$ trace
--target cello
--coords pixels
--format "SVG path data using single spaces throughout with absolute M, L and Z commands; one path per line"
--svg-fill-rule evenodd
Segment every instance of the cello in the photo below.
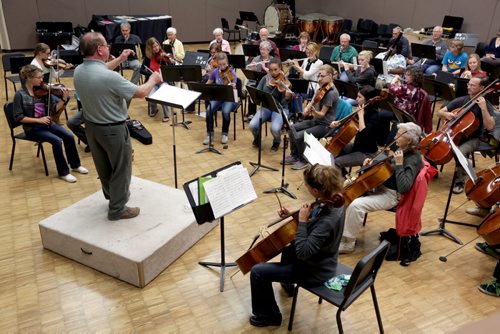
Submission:
M 491 212 L 486 216 L 478 227 L 477 232 L 480 236 L 482 236 L 485 241 L 491 246 L 500 245 L 500 202 L 497 202 Z
M 455 144 L 459 144 L 463 137 L 468 137 L 479 128 L 479 121 L 472 112 L 469 112 L 471 108 L 475 105 L 478 98 L 483 96 L 498 82 L 498 78 L 477 94 L 461 108 L 457 108 L 451 112 L 456 115 L 453 120 L 446 121 L 440 129 L 429 134 L 420 142 L 421 152 L 427 159 L 439 165 L 447 164 L 453 157 L 453 152 L 448 138 L 448 134 Z
M 496 202 L 500 200 L 500 162 L 494 166 L 483 170 L 477 173 L 477 178 L 474 183 L 469 179 L 465 184 L 465 193 L 468 199 L 474 201 L 480 208 L 491 208 Z
M 235 261 L 236 264 L 244 275 L 250 271 L 254 265 L 262 262 L 266 262 L 277 255 L 289 244 L 295 239 L 295 235 L 298 227 L 299 217 L 299 209 L 287 217 L 281 218 L 269 225 L 271 226 L 289 218 L 292 218 L 277 229 L 268 236 L 260 241 L 252 248 L 252 247 Z M 319 205 L 322 208 L 330 206 L 337 207 L 343 206 L 342 197 L 333 195 L 332 200 L 315 201 L 312 205 L 314 207 Z

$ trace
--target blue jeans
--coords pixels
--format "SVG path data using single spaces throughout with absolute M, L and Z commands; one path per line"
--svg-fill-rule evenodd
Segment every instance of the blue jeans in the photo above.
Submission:
M 433 74 L 438 72 L 441 68 L 441 66 L 439 65 L 433 65 L 425 64 L 422 66 L 422 70 L 424 73 L 424 75 L 429 76 Z
M 222 116 L 223 120 L 222 129 L 222 134 L 227 136 L 231 119 L 230 116 L 231 112 L 235 111 L 236 107 L 237 107 L 237 103 L 233 102 L 213 101 L 209 101 L 211 102 L 206 110 L 206 117 L 207 133 L 214 133 L 214 113 L 220 108 L 222 108 Z
M 271 122 L 270 130 L 273 136 L 273 144 L 279 144 L 281 141 L 281 131 L 283 124 L 283 122 L 281 114 L 272 111 L 266 108 L 261 108 L 261 110 L 258 110 L 255 115 L 250 122 L 249 126 L 255 139 L 257 139 L 259 134 L 259 121 L 261 113 L 262 115 L 262 124 L 270 120 Z M 283 109 L 286 114 L 288 117 L 288 109 Z
M 47 127 L 37 127 L 26 131 L 26 137 L 29 139 L 44 142 L 48 142 L 52 145 L 52 149 L 59 177 L 60 176 L 69 175 L 68 161 L 72 169 L 80 167 L 80 161 L 73 134 L 57 124 L 52 124 Z M 68 160 L 67 162 L 62 148 L 63 144 Z

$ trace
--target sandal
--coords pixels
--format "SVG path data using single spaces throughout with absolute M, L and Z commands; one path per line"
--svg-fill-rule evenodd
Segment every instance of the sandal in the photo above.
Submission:
M 164 117 L 162 120 L 162 122 L 169 122 L 170 118 L 169 120 L 169 117 Z

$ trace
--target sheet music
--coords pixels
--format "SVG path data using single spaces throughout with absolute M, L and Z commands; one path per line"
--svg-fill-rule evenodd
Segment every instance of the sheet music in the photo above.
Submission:
M 387 61 L 383 61 L 382 63 L 383 67 L 383 75 L 387 75 L 388 73 L 388 65 Z
M 201 94 L 201 93 L 184 89 L 174 86 L 163 83 L 155 92 L 149 95 L 146 99 L 151 100 L 158 103 L 165 103 L 167 104 L 181 107 L 185 109 L 195 101 Z
M 307 145 L 304 151 L 304 155 L 308 162 L 314 165 L 317 163 L 321 165 L 328 166 L 332 166 L 334 163 L 334 157 L 314 136 L 306 132 L 304 134 L 304 143 Z
M 240 164 L 239 164 L 222 171 L 218 173 L 216 177 L 204 183 L 204 187 L 213 212 L 216 219 L 221 217 L 229 213 L 235 209 L 256 199 L 257 197 L 249 176 L 248 171 Z
M 474 184 L 477 177 L 477 176 L 474 170 L 468 162 L 467 158 L 465 157 L 455 144 L 450 136 L 448 132 L 446 134 L 447 136 L 452 149 L 454 152 L 461 166 L 462 166 L 469 177 L 473 182 Z

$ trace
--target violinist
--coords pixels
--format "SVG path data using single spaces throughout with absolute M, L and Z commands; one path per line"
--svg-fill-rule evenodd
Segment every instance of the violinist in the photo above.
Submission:
M 162 43 L 165 45 L 169 45 L 172 47 L 173 53 L 173 57 L 176 63 L 177 64 L 181 64 L 183 61 L 185 57 L 185 53 L 184 49 L 183 44 L 181 41 L 176 38 L 177 30 L 173 27 L 169 27 L 167 30 L 167 39 Z
M 269 61 L 269 71 L 267 75 L 261 79 L 257 87 L 260 90 L 272 94 L 278 104 L 288 116 L 288 102 L 291 98 L 293 94 L 291 90 L 291 83 L 287 81 L 282 70 L 281 62 L 278 58 L 274 58 Z M 261 117 L 263 122 L 271 121 L 270 130 L 273 136 L 273 143 L 270 151 L 276 152 L 279 148 L 281 140 L 281 131 L 283 124 L 282 116 L 278 113 L 265 108 L 261 108 L 250 121 L 249 126 L 254 137 L 252 145 L 258 147 L 258 141 L 260 122 Z
M 466 67 L 464 71 L 460 76 L 460 78 L 470 79 L 470 78 L 474 76 L 481 77 L 486 77 L 487 73 L 481 69 L 481 60 L 478 54 L 474 53 L 473 53 L 468 56 Z
M 218 44 L 221 50 L 221 51 L 226 52 L 231 55 L 231 48 L 230 44 L 227 40 L 223 39 L 223 29 L 219 28 L 216 28 L 213 30 L 214 40 L 210 42 L 209 46 L 209 50 L 213 44 Z
M 340 254 L 352 253 L 355 249 L 356 239 L 361 229 L 364 217 L 366 213 L 380 210 L 385 210 L 393 208 L 398 204 L 400 196 L 410 190 L 417 176 L 424 165 L 422 158 L 419 152 L 411 149 L 419 144 L 421 133 L 420 127 L 414 123 L 400 123 L 398 126 L 398 132 L 396 138 L 396 144 L 398 148 L 392 155 L 393 157 L 392 165 L 394 172 L 391 177 L 375 190 L 373 194 L 356 198 L 347 208 L 346 213 L 345 225 L 341 244 L 339 250 Z M 366 159 L 362 164 L 366 166 L 372 163 L 372 159 Z
M 35 47 L 34 54 L 34 58 L 31 63 L 43 71 L 44 77 L 44 82 L 49 83 L 49 75 L 52 79 L 57 80 L 64 74 L 64 70 L 69 70 L 75 67 L 71 64 L 66 64 L 65 61 L 63 66 L 57 66 L 63 64 L 62 60 L 57 61 L 51 58 L 51 49 L 47 44 L 43 43 L 38 43 Z
M 87 174 L 88 170 L 81 166 L 76 144 L 72 133 L 52 121 L 50 114 L 64 107 L 64 101 L 68 98 L 69 94 L 65 89 L 63 96 L 57 100 L 47 94 L 40 98 L 35 95 L 34 87 L 43 85 L 43 71 L 34 65 L 26 65 L 21 70 L 20 75 L 26 83 L 22 88 L 16 92 L 14 99 L 14 117 L 16 121 L 22 124 L 27 138 L 33 140 L 44 142 L 48 142 L 51 144 L 59 178 L 72 184 L 78 180 L 70 173 L 70 169 L 68 163 L 72 171 L 82 174 Z M 64 149 L 66 153 L 67 161 L 64 155 Z
M 330 65 L 322 65 L 319 69 L 318 78 L 320 87 L 311 101 L 306 107 L 304 111 L 305 116 L 312 116 L 312 120 L 307 120 L 291 125 L 294 128 L 290 130 L 291 146 L 291 155 L 287 156 L 284 161 L 285 164 L 293 164 L 292 169 L 299 170 L 307 167 L 308 164 L 303 157 L 304 148 L 304 132 L 314 135 L 317 138 L 322 138 L 330 131 L 329 126 L 335 119 L 336 112 L 339 99 L 339 94 L 333 83 L 333 78 L 336 72 Z
M 357 100 L 359 105 L 358 110 L 358 131 L 353 142 L 346 145 L 335 159 L 335 165 L 342 171 L 343 175 L 347 174 L 346 167 L 361 166 L 366 159 L 374 156 L 378 149 L 376 138 L 377 138 L 379 125 L 378 102 L 371 103 L 365 107 L 367 101 L 374 99 L 378 96 L 378 91 L 374 88 L 370 86 L 364 86 L 359 90 Z M 340 123 L 335 120 L 329 127 L 336 129 Z
M 236 102 L 231 102 L 215 101 L 211 100 L 206 110 L 206 116 L 207 136 L 203 142 L 204 145 L 208 145 L 213 137 L 214 131 L 213 125 L 214 121 L 213 117 L 215 112 L 220 108 L 222 109 L 222 119 L 223 117 L 221 144 L 227 144 L 228 140 L 228 132 L 231 119 L 230 116 L 232 111 L 233 113 L 238 105 Z M 216 56 L 217 64 L 217 68 L 213 70 L 207 83 L 208 84 L 229 85 L 236 89 L 237 78 L 235 70 L 229 67 L 227 54 L 223 52 L 219 52 Z
M 147 81 L 152 73 L 151 71 L 155 72 L 159 72 L 162 64 L 170 64 L 170 59 L 166 53 L 162 50 L 159 42 L 156 38 L 152 37 L 146 41 L 145 54 L 141 68 L 139 72 L 145 76 Z M 158 111 L 157 104 L 153 102 L 148 102 L 149 110 L 149 117 L 155 117 Z M 162 122 L 169 122 L 169 110 L 167 105 L 162 104 L 162 108 L 163 114 Z M 158 89 L 161 83 L 155 86 L 150 94 Z
M 117 36 L 114 42 L 118 44 L 130 44 L 132 51 L 138 45 L 142 44 L 140 37 L 134 34 L 131 34 L 131 25 L 127 22 L 122 22 L 120 26 L 121 35 Z M 135 53 L 129 55 L 127 60 L 121 63 L 121 67 L 124 69 L 132 69 L 133 73 L 130 80 L 133 84 L 137 84 L 140 78 L 140 73 L 141 65 Z
M 284 249 L 279 263 L 260 263 L 253 266 L 250 277 L 253 314 L 250 318 L 250 324 L 257 327 L 276 326 L 281 326 L 282 316 L 280 310 L 276 302 L 272 285 L 273 282 L 280 282 L 288 296 L 293 296 L 293 284 L 298 282 L 312 286 L 320 285 L 335 275 L 338 261 L 338 250 L 344 224 L 344 206 L 336 208 L 328 204 L 329 200 L 341 187 L 342 179 L 338 170 L 331 166 L 322 166 L 317 164 L 304 170 L 304 182 L 309 192 L 320 204 L 310 204 L 306 203 L 301 206 L 298 215 L 298 226 L 294 241 Z M 282 217 L 290 216 L 290 211 L 286 208 L 282 208 L 277 212 Z
M 483 97 L 478 97 L 475 101 L 469 112 L 472 112 L 477 120 L 479 120 L 479 126 L 477 130 L 467 137 L 464 137 L 463 141 L 457 146 L 463 155 L 467 157 L 475 151 L 479 147 L 480 141 L 480 137 L 484 131 L 491 131 L 495 128 L 494 109 L 492 104 Z M 468 95 L 456 98 L 444 107 L 438 111 L 438 116 L 445 121 L 452 121 L 456 116 L 455 111 L 461 112 L 461 107 L 470 102 L 472 98 L 489 85 L 489 78 L 472 77 L 467 85 Z M 465 171 L 457 161 L 456 166 L 456 179 L 452 189 L 454 194 L 459 194 L 463 192 L 466 175 Z
M 292 67 L 299 75 L 301 79 L 308 80 L 310 81 L 308 91 L 306 94 L 298 94 L 292 103 L 292 109 L 291 113 L 293 114 L 302 112 L 302 107 L 304 98 L 311 98 L 314 93 L 318 87 L 318 83 L 312 82 L 317 80 L 317 76 L 321 66 L 324 64 L 318 57 L 320 48 L 318 44 L 314 42 L 311 42 L 306 45 L 305 52 L 307 59 L 303 61 L 300 66 L 298 59 L 291 60 Z
M 213 70 L 217 68 L 217 61 L 216 57 L 217 53 L 221 52 L 222 51 L 219 44 L 217 43 L 211 43 L 209 47 L 209 52 L 210 56 L 207 62 L 206 68 L 202 70 L 202 82 L 207 82 Z

